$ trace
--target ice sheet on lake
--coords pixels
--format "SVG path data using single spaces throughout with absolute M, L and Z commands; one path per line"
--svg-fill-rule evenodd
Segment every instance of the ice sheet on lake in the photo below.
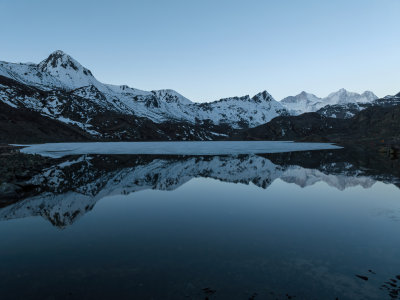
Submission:
M 186 141 L 184 142 L 103 142 L 81 143 L 52 143 L 32 145 L 28 145 L 20 151 L 29 154 L 38 154 L 45 156 L 57 158 L 69 155 L 98 154 L 147 154 L 170 155 L 227 155 L 250 154 L 273 153 L 300 151 L 338 149 L 341 147 L 327 143 L 296 143 L 288 141 L 212 141 L 208 142 L 200 141 L 196 141 L 190 142 Z

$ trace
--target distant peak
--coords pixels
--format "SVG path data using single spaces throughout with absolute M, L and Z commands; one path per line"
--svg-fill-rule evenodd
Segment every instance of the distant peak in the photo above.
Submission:
M 371 91 L 364 91 L 362 95 L 365 96 L 372 96 L 377 98 L 377 96 Z
M 346 95 L 350 94 L 346 89 L 342 88 L 337 91 L 331 93 L 325 98 L 330 98 L 339 96 L 340 97 L 346 97 Z
M 304 91 L 303 91 L 298 95 L 296 95 L 306 99 L 318 98 L 318 97 L 311 93 Z
M 266 101 L 270 102 L 268 101 L 275 101 L 275 100 L 265 89 L 264 91 L 257 94 L 251 99 L 254 100 L 258 102 Z
M 61 50 L 57 50 L 53 52 L 49 55 L 52 56 L 70 56 Z

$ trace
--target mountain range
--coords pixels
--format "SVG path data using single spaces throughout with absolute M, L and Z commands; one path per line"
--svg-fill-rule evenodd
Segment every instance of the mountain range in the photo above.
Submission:
M 400 100 L 393 97 L 380 99 L 371 92 L 367 91 L 361 94 L 353 93 L 342 89 L 323 98 L 305 92 L 277 101 L 266 91 L 261 92 L 254 96 L 232 97 L 205 103 L 193 102 L 172 89 L 145 91 L 123 85 L 119 86 L 101 83 L 94 76 L 92 72 L 63 51 L 57 50 L 38 64 L 0 62 L 0 103 L 4 112 L 0 119 L 3 130 L 0 134 L 1 142 L 32 142 L 32 135 L 38 141 L 57 141 L 62 139 L 56 132 L 49 132 L 49 127 L 60 129 L 68 139 L 77 140 L 211 140 L 227 138 L 234 131 L 255 127 L 267 123 L 276 117 L 298 115 L 307 112 L 316 112 L 327 117 L 349 118 L 359 111 L 374 105 L 384 106 L 398 104 Z
M 361 94 L 350 92 L 344 89 L 340 89 L 339 91 L 330 94 L 324 98 L 320 98 L 312 94 L 303 91 L 299 95 L 295 96 L 291 96 L 284 98 L 281 102 L 289 111 L 292 115 L 297 115 L 308 112 L 316 112 L 320 109 L 328 105 L 342 105 L 364 103 L 370 103 L 379 98 L 374 93 L 367 91 Z

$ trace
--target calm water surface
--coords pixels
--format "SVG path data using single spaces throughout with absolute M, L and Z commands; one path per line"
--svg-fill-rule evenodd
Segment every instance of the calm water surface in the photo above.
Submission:
M 0 209 L 0 290 L 2 299 L 334 299 L 397 299 L 400 275 L 400 182 L 396 169 L 396 161 L 340 150 L 306 152 L 220 156 L 92 155 L 70 156 L 57 160 L 54 166 L 43 171 L 30 181 L 42 187 L 38 194 Z

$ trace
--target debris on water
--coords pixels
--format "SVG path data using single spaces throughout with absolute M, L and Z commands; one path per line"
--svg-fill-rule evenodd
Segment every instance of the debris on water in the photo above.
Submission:
M 368 281 L 368 277 L 367 276 L 359 275 L 356 274 L 355 276 L 365 281 Z
M 392 299 L 399 299 L 400 289 L 397 285 L 397 280 L 400 280 L 400 276 L 398 275 L 394 277 L 398 278 L 397 279 L 391 278 L 383 284 L 380 286 L 380 290 L 385 290 L 388 292 L 388 296 Z

